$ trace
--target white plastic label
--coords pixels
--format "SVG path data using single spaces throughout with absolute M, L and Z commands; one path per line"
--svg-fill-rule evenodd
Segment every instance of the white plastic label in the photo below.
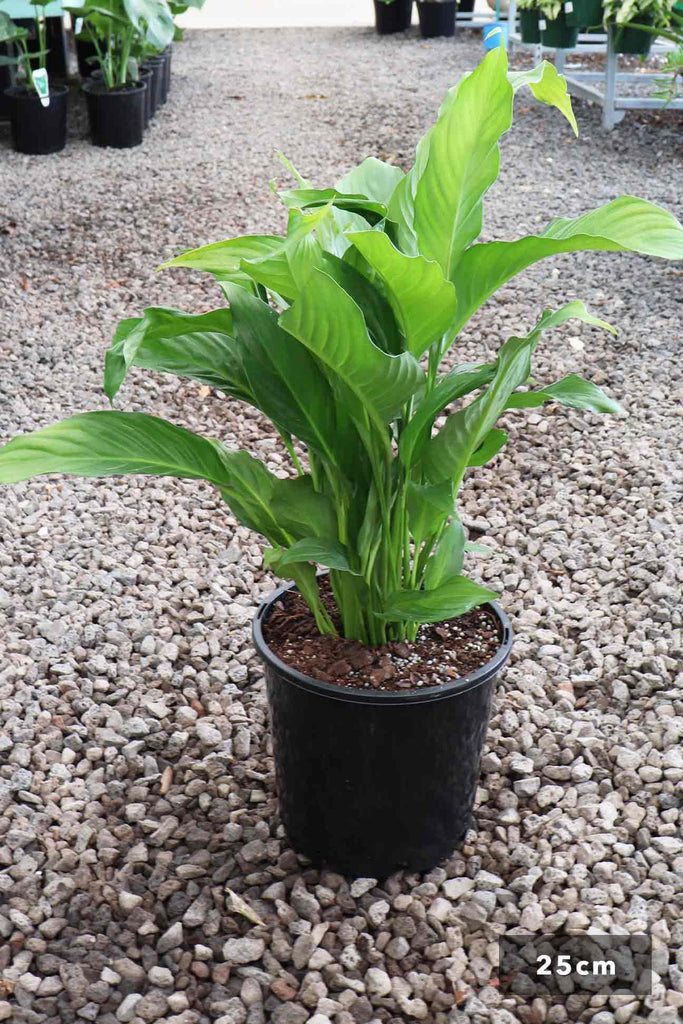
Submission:
M 546 25 L 546 20 L 541 18 L 540 20 L 539 18 L 539 28 L 541 31 L 545 31 L 547 26 Z
M 573 12 L 573 5 L 572 0 L 567 0 L 569 1 L 564 4 L 564 9 L 565 13 L 569 14 Z
M 49 87 L 48 72 L 43 68 L 35 70 L 31 74 L 33 83 L 43 107 L 48 107 L 50 103 Z

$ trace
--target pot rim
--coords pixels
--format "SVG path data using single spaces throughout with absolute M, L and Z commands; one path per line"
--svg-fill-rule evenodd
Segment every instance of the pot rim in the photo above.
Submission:
M 101 79 L 89 78 L 82 82 L 81 89 L 88 94 L 102 96 L 127 96 L 147 89 L 147 82 L 138 82 L 132 83 L 121 89 L 116 89 L 96 88 L 103 84 Z
M 34 99 L 39 100 L 38 93 L 30 90 L 23 85 L 18 85 L 14 84 L 3 90 L 4 95 L 12 97 L 26 97 L 30 99 Z M 70 91 L 69 86 L 62 83 L 50 85 L 50 96 L 57 95 L 62 96 Z
M 463 677 L 441 685 L 409 690 L 393 691 L 367 690 L 324 682 L 308 676 L 284 662 L 270 650 L 263 634 L 263 624 L 268 618 L 276 601 L 289 591 L 297 588 L 293 582 L 277 589 L 262 601 L 254 618 L 252 630 L 254 643 L 262 660 L 290 683 L 300 688 L 327 698 L 349 703 L 361 703 L 366 705 L 403 706 L 426 703 L 449 698 L 479 687 L 497 676 L 507 662 L 512 648 L 513 632 L 510 620 L 497 602 L 487 602 L 481 606 L 492 611 L 498 622 L 502 635 L 500 645 L 494 656 L 481 667 Z

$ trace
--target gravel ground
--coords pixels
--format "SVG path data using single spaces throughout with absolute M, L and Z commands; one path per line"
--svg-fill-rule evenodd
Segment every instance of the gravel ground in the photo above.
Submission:
M 566 256 L 524 273 L 484 309 L 459 342 L 458 359 L 476 359 L 534 321 L 541 309 L 577 297 L 619 327 L 618 339 L 574 325 L 545 339 L 535 365 L 540 381 L 574 371 L 589 376 L 625 404 L 629 416 L 607 419 L 567 411 L 509 414 L 510 444 L 493 469 L 477 470 L 464 492 L 465 520 L 496 552 L 469 569 L 501 590 L 518 634 L 513 661 L 499 687 L 484 763 L 474 829 L 462 850 L 427 875 L 353 881 L 300 863 L 279 828 L 261 670 L 251 647 L 250 621 L 259 598 L 271 588 L 255 537 L 236 525 L 207 484 L 134 478 L 98 481 L 46 478 L 2 491 L 0 527 L 0 1019 L 23 1024 L 85 1021 L 184 1024 L 357 1024 L 414 1020 L 446 1024 L 560 1024 L 564 1021 L 675 1023 L 683 1005 L 683 907 L 680 499 L 683 383 L 680 360 L 681 267 L 619 254 Z M 13 153 L 3 133 L 0 171 L 2 272 L 0 438 L 105 405 L 100 383 L 105 350 L 117 321 L 155 303 L 199 312 L 221 302 L 216 286 L 184 271 L 154 274 L 154 266 L 178 250 L 243 232 L 279 230 L 284 218 L 267 188 L 281 148 L 318 184 L 328 185 L 368 153 L 406 162 L 446 88 L 481 55 L 481 42 L 464 34 L 456 43 L 379 39 L 367 30 L 192 33 L 176 52 L 173 96 L 137 152 L 97 151 L 86 143 L 82 111 L 75 110 L 69 146 L 62 154 L 36 161 Z M 558 215 L 575 215 L 622 192 L 641 194 L 682 215 L 680 117 L 640 115 L 605 135 L 596 109 L 580 105 L 578 142 L 557 114 L 520 99 L 516 130 L 504 141 L 503 173 L 487 204 L 486 236 L 512 238 Z M 529 931 L 651 931 L 656 949 L 655 990 L 646 1000 L 575 993 L 557 1001 L 505 995 L 490 981 L 497 934 L 518 925 Z M 261 451 L 275 471 L 283 472 L 284 454 L 256 414 L 204 394 L 197 385 L 134 371 L 118 402 Z

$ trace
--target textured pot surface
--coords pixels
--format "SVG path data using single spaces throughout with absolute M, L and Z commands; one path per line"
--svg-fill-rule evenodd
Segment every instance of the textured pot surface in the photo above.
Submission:
M 37 94 L 19 86 L 13 86 L 6 90 L 5 95 L 9 98 L 13 146 L 16 151 L 32 155 L 46 155 L 61 151 L 66 145 L 67 121 L 68 87 L 63 85 L 51 86 L 49 107 L 43 107 Z
M 455 34 L 457 0 L 444 0 L 444 2 L 421 2 L 417 2 L 421 33 L 424 38 L 430 38 L 442 36 L 450 37 Z
M 91 79 L 82 85 L 86 96 L 92 141 L 95 146 L 118 148 L 132 148 L 142 143 L 145 124 L 145 100 L 147 85 L 143 81 L 124 90 L 106 90 L 101 80 Z
M 481 669 L 446 686 L 395 692 L 358 689 L 320 682 L 282 663 L 268 648 L 261 629 L 283 591 L 278 591 L 261 606 L 254 622 L 254 641 L 265 663 L 281 819 L 294 850 L 344 873 L 384 878 L 402 866 L 414 871 L 426 870 L 451 853 L 470 825 L 495 680 L 510 654 L 513 636 L 509 620 L 495 604 L 489 605 L 499 623 L 502 639 L 497 655 Z
M 412 12 L 412 0 L 395 0 L 388 4 L 378 0 L 374 0 L 376 27 L 378 34 L 390 34 L 405 31 L 410 27 Z

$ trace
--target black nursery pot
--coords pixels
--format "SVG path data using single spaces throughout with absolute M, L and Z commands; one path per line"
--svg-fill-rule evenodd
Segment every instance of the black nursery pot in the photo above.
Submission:
M 151 84 L 152 94 L 151 104 L 152 114 L 153 118 L 164 101 L 163 97 L 164 77 L 165 70 L 164 65 L 164 58 L 159 56 L 146 59 L 142 67 L 152 71 L 152 80 Z
M 400 868 L 423 872 L 451 854 L 470 826 L 495 681 L 510 655 L 513 631 L 507 617 L 494 602 L 488 605 L 499 623 L 502 640 L 495 657 L 474 673 L 440 687 L 394 692 L 347 688 L 315 680 L 284 664 L 268 647 L 261 631 L 275 604 L 292 586 L 275 593 L 260 606 L 253 627 L 255 647 L 265 664 L 281 819 L 292 847 L 313 861 L 352 876 L 384 878 Z
M 97 147 L 132 148 L 142 143 L 145 124 L 145 96 L 147 87 L 145 83 L 141 82 L 122 89 L 107 90 L 101 80 L 91 79 L 83 84 L 83 90 L 86 95 L 92 142 Z
M 162 102 L 166 102 L 170 91 L 171 77 L 172 54 L 172 50 L 170 47 L 161 54 L 164 60 L 162 93 L 164 98 Z
M 15 150 L 22 153 L 34 155 L 45 155 L 61 151 L 65 147 L 66 141 L 67 107 L 68 87 L 64 85 L 50 87 L 50 106 L 43 107 L 37 94 L 19 86 L 13 86 L 6 90 L 5 94 L 9 99 L 13 145 Z
M 412 0 L 394 0 L 390 3 L 385 3 L 380 0 L 374 0 L 376 27 L 378 34 L 391 34 L 405 31 L 410 27 L 412 12 Z
M 153 116 L 152 105 L 152 98 L 153 72 L 147 68 L 139 68 L 138 73 L 138 81 L 142 82 L 146 85 L 144 111 L 144 128 L 147 129 Z
M 455 35 L 457 0 L 444 0 L 444 2 L 422 2 L 418 0 L 417 5 L 422 38 L 429 38 L 442 36 L 451 37 Z

